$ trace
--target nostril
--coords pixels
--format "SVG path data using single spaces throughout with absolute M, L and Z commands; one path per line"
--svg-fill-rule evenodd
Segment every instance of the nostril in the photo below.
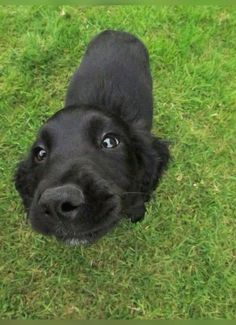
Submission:
M 45 215 L 49 216 L 50 214 L 50 210 L 49 209 L 45 209 L 44 211 Z
M 78 206 L 76 206 L 72 204 L 69 202 L 64 202 L 61 206 L 62 213 L 63 212 L 70 212 L 76 209 Z

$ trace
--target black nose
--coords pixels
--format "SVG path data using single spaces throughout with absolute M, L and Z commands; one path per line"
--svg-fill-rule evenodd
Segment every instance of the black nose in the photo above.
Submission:
M 42 194 L 39 200 L 39 205 L 43 212 L 52 217 L 66 218 L 72 220 L 77 216 L 82 203 L 84 203 L 84 197 L 82 192 L 79 187 L 69 184 L 63 186 L 46 189 Z

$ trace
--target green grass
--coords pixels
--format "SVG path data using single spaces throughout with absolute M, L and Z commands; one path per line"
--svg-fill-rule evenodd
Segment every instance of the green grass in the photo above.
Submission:
M 0 318 L 41 319 L 60 318 L 92 319 L 96 318 L 119 319 L 209 319 L 236 318 L 236 312 L 236 142 L 236 9 L 211 7 L 144 7 L 140 6 L 88 7 L 1 7 L 0 14 L 0 158 Z M 12 176 L 15 164 L 31 143 L 37 130 L 44 120 L 62 107 L 65 93 L 69 78 L 79 63 L 89 40 L 97 33 L 107 28 L 111 28 L 129 31 L 141 38 L 149 50 L 154 84 L 155 111 L 153 132 L 164 138 L 172 140 L 172 162 L 150 204 L 144 222 L 135 225 L 125 221 L 114 231 L 92 246 L 71 248 L 32 232 L 26 223 L 22 205 L 12 183 Z

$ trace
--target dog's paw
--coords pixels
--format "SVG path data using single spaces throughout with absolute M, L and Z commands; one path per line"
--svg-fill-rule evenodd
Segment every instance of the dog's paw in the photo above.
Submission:
M 146 211 L 145 206 L 143 203 L 142 205 L 136 206 L 129 209 L 131 210 L 127 211 L 127 218 L 129 218 L 130 219 L 132 223 L 135 223 L 143 220 L 144 219 L 145 211 Z

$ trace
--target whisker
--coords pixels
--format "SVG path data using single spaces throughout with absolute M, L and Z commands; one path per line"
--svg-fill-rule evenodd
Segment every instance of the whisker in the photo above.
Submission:
M 150 199 L 154 198 L 155 192 L 149 193 L 151 192 L 143 192 L 139 191 L 141 192 L 136 191 L 138 192 L 132 191 L 134 192 L 124 192 L 120 194 L 121 197 L 124 196 L 131 194 L 131 195 L 134 194 L 139 195 L 137 194 L 145 196 L 146 194 Z
M 133 194 L 147 194 L 147 192 L 124 192 L 120 195 Z

